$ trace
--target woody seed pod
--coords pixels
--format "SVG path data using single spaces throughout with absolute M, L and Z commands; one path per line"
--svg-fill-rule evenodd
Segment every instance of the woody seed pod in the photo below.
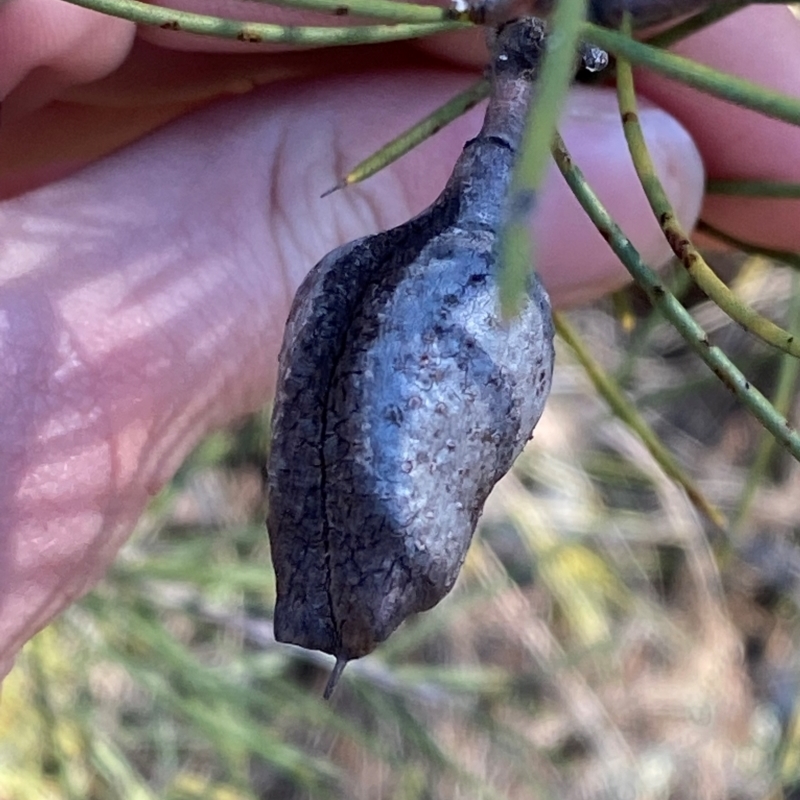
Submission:
M 432 608 L 454 585 L 486 498 L 530 438 L 549 392 L 553 365 L 553 334 L 549 298 L 533 273 L 523 307 L 516 318 L 505 321 L 499 312 L 497 238 L 504 216 L 504 204 L 543 45 L 543 23 L 529 17 L 502 26 L 493 42 L 492 93 L 481 133 L 466 145 L 442 194 L 425 212 L 399 227 L 346 244 L 322 258 L 298 290 L 285 330 L 272 425 L 273 436 L 269 464 L 269 532 L 278 588 L 274 622 L 276 639 L 334 654 L 338 663 L 329 691 L 346 661 L 367 654 L 410 614 Z

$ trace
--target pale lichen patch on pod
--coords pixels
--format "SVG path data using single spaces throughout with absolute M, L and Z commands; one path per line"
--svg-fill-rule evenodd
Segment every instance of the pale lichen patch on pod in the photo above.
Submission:
M 508 321 L 501 317 L 498 300 L 497 238 L 504 216 L 504 203 L 543 44 L 543 27 L 537 19 L 516 20 L 500 29 L 493 44 L 492 92 L 482 132 L 466 146 L 442 195 L 429 209 L 400 227 L 347 244 L 327 255 L 311 272 L 294 298 L 281 353 L 269 466 L 269 531 L 277 583 L 275 638 L 335 655 L 338 675 L 347 659 L 363 656 L 388 637 L 409 614 L 429 609 L 453 588 L 488 493 L 522 450 L 542 412 L 552 379 L 553 331 L 548 297 L 534 273 L 521 314 Z

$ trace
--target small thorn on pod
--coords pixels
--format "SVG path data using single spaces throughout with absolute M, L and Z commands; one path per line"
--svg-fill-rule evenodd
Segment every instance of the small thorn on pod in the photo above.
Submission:
M 348 659 L 342 656 L 337 656 L 335 664 L 331 673 L 323 694 L 323 699 L 329 700 L 340 679 L 343 672 L 348 662 Z

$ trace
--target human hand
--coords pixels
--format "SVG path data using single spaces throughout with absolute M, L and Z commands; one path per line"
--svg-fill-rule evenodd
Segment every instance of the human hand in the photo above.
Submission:
M 473 74 L 427 54 L 456 53 L 460 62 L 479 62 L 481 44 L 473 38 L 320 53 L 223 56 L 170 48 L 224 47 L 151 30 L 134 43 L 134 26 L 50 0 L 7 0 L 0 8 L 0 94 L 4 99 L 0 141 L 0 242 L 0 675 L 24 641 L 99 578 L 129 533 L 146 504 L 205 433 L 263 405 L 272 392 L 282 327 L 293 292 L 313 263 L 343 241 L 402 222 L 430 202 L 441 188 L 463 143 L 480 122 L 476 110 L 370 181 L 322 200 L 318 197 L 349 167 L 475 78 Z M 637 85 L 680 119 L 691 133 L 711 176 L 800 180 L 799 130 L 702 97 L 652 76 L 640 75 Z M 667 253 L 628 163 L 613 97 L 606 91 L 575 89 L 562 129 L 574 155 L 613 213 L 649 260 L 662 260 Z M 556 176 L 551 175 L 534 224 L 539 268 L 557 304 L 582 302 L 622 284 L 626 276 Z M 788 93 L 797 93 L 800 54 L 798 26 L 785 8 L 761 8 L 742 13 L 683 45 L 682 52 Z M 702 167 L 693 139 L 663 110 L 642 109 L 642 121 L 668 190 L 686 222 L 692 223 L 702 200 Z M 795 203 L 711 198 L 705 203 L 705 217 L 737 235 L 787 249 L 800 246 Z M 209 97 L 241 91 L 254 82 L 264 87 L 210 103 Z M 156 131 L 99 161 L 97 157 L 151 130 Z M 209 13 L 223 13 L 232 0 L 219 0 Z M 769 48 L 741 47 L 742 41 L 769 42 Z M 279 73 L 296 76 L 290 82 L 269 82 Z M 266 9 L 285 21 L 290 12 Z

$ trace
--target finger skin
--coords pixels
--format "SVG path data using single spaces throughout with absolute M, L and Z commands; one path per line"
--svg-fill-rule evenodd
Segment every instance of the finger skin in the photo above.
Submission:
M 159 48 L 137 39 L 123 64 L 111 74 L 87 84 L 77 84 L 59 93 L 59 100 L 24 114 L 7 114 L 8 100 L 4 106 L 0 126 L 0 199 L 11 197 L 73 173 L 83 166 L 123 147 L 195 109 L 222 98 L 243 95 L 258 86 L 276 82 L 375 70 L 388 67 L 399 68 L 413 63 L 420 68 L 432 63 L 432 58 L 421 58 L 412 48 L 390 45 L 380 48 L 379 54 L 366 48 L 338 48 L 311 60 L 306 53 L 262 54 L 190 53 Z
M 57 0 L 6 0 L 0 7 L 0 97 L 3 101 L 3 118 L 7 119 L 42 105 L 70 86 L 99 79 L 116 69 L 125 59 L 135 37 L 135 25 L 127 21 L 110 17 Z

